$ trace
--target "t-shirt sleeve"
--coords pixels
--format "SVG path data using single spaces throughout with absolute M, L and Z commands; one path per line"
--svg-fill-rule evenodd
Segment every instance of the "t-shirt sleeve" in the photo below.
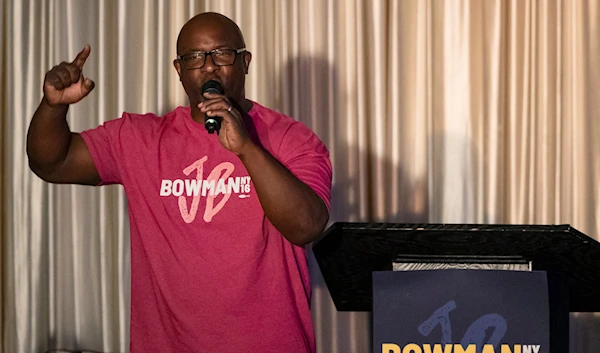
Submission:
M 122 174 L 120 168 L 119 161 L 121 160 L 117 146 L 120 146 L 119 139 L 121 130 L 126 119 L 125 115 L 123 118 L 108 121 L 96 128 L 84 131 L 80 134 L 88 147 L 90 154 L 101 179 L 101 185 L 118 184 L 122 184 Z
M 309 186 L 324 202 L 328 210 L 330 210 L 332 177 L 332 167 L 327 148 L 321 140 L 308 127 L 298 122 L 294 122 L 288 129 L 283 138 L 279 153 L 279 157 L 282 164 L 293 174 L 300 180 Z

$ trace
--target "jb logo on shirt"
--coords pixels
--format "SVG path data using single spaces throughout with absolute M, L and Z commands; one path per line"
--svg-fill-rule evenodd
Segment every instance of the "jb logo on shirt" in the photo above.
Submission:
M 225 206 L 232 194 L 237 194 L 239 198 L 248 198 L 251 190 L 251 180 L 249 176 L 237 177 L 231 177 L 235 167 L 231 162 L 224 162 L 216 166 L 205 179 L 204 176 L 204 164 L 209 157 L 205 156 L 184 169 L 183 172 L 189 178 L 172 180 L 166 179 L 161 180 L 160 196 L 165 197 L 174 196 L 178 198 L 179 210 L 183 220 L 187 223 L 193 222 L 196 217 L 201 196 L 207 199 L 203 218 L 205 222 L 211 222 L 212 218 Z M 219 197 L 221 197 L 220 201 L 215 205 L 215 200 Z M 188 199 L 191 198 L 191 203 L 188 208 Z

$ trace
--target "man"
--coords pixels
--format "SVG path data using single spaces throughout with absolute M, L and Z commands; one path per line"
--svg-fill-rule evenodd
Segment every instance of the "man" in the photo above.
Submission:
M 179 107 L 163 116 L 128 114 L 80 134 L 70 132 L 66 119 L 68 107 L 84 98 L 94 87 L 94 83 L 81 73 L 90 50 L 87 45 L 71 63 L 62 63 L 46 73 L 43 89 L 44 97 L 32 120 L 28 134 L 27 147 L 31 169 L 47 182 L 98 185 L 121 183 L 128 197 L 131 228 L 131 352 L 315 352 L 315 344 L 310 312 L 310 285 L 304 247 L 320 235 L 328 221 L 331 180 L 331 166 L 326 148 L 310 130 L 300 123 L 245 98 L 244 83 L 252 56 L 246 49 L 240 28 L 227 17 L 214 13 L 204 13 L 193 18 L 184 25 L 178 38 L 174 65 L 189 99 L 190 107 Z M 224 94 L 203 93 L 202 86 L 212 79 L 224 88 Z M 218 133 L 210 134 L 204 127 L 205 118 L 223 119 Z

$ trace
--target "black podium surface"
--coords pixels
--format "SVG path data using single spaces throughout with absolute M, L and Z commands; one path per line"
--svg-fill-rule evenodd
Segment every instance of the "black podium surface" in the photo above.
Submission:
M 600 243 L 568 225 L 488 225 L 466 224 L 401 224 L 379 223 L 336 223 L 326 230 L 324 237 L 312 248 L 337 310 L 342 311 L 370 311 L 372 307 L 372 271 L 392 270 L 392 264 L 399 256 L 408 255 L 414 256 L 477 257 L 502 257 L 519 258 L 532 262 L 532 270 L 539 270 L 564 276 L 567 280 L 569 296 L 569 312 L 600 312 Z

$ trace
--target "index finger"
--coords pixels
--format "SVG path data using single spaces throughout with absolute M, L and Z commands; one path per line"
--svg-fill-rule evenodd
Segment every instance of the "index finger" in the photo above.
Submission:
M 204 98 L 206 98 L 212 100 L 217 100 L 220 98 L 226 99 L 225 98 L 227 97 L 223 94 L 220 94 L 212 92 L 204 92 L 203 94 Z
M 74 60 L 73 60 L 72 64 L 76 65 L 80 70 L 82 69 L 85 62 L 89 55 L 91 50 L 90 46 L 86 44 L 83 49 L 79 52 Z

